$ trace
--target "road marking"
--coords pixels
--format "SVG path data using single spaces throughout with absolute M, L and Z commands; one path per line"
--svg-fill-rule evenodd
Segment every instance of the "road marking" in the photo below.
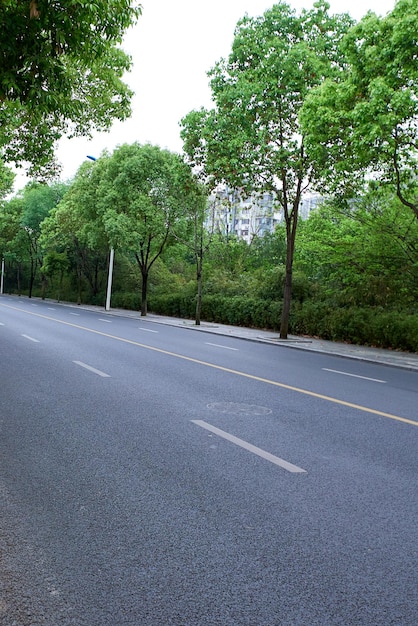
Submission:
M 237 350 L 239 349 L 231 347 L 219 344 L 212 343 L 208 342 L 205 342 L 206 344 L 212 346 L 226 349 L 235 351 L 239 351 Z
M 146 332 L 158 334 L 160 332 L 158 331 L 142 327 L 139 327 L 137 328 Z
M 48 308 L 48 310 L 54 311 L 57 309 L 50 307 L 46 307 Z
M 212 425 L 202 420 L 190 420 L 195 424 L 251 452 L 277 465 L 291 473 L 307 473 L 305 470 L 282 459 L 262 449 Z
M 387 381 L 368 377 L 363 376 L 350 373 L 326 368 L 321 368 L 325 371 L 326 371 L 339 374 L 362 379 L 380 383 L 387 383 Z
M 74 361 L 72 362 L 102 377 L 111 377 L 106 373 L 105 373 L 82 362 L 78 361 Z
M 5 324 L 0 322 L 0 326 L 5 326 L 3 325 Z
M 236 370 L 197 359 L 131 340 L 69 322 L 38 313 L 33 312 L 14 306 L 1 303 L 1 306 L 30 315 L 41 318 L 74 328 L 78 329 L 148 350 L 208 367 L 248 379 L 257 381 L 280 388 L 292 391 L 343 406 L 382 417 L 390 419 L 418 427 L 418 421 L 406 418 L 342 400 L 297 387 L 289 385 Z
M 38 343 L 39 343 L 39 340 L 36 339 L 31 337 L 32 336 L 25 335 L 27 334 L 22 334 L 22 338 L 23 337 L 33 342 Z
M 70 312 L 69 315 L 77 316 L 81 316 L 80 315 L 79 313 Z
M 101 321 L 107 323 L 112 323 L 112 321 L 110 320 L 99 318 L 98 317 L 98 321 Z
M 32 305 L 30 306 L 36 307 L 39 305 L 34 303 L 33 303 L 29 303 Z

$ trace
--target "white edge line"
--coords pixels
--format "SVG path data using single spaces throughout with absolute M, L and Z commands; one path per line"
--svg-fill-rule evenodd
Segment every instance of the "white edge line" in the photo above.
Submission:
M 82 362 L 78 361 L 74 361 L 72 362 L 102 377 L 111 377 L 108 374 L 94 368 Z
M 195 424 L 251 452 L 271 462 L 292 473 L 307 473 L 307 471 L 280 458 L 239 438 L 224 431 L 202 420 L 190 420 Z
M 339 374 L 358 378 L 375 382 L 380 383 L 385 383 L 388 381 L 367 377 L 350 373 L 326 368 L 321 368 L 325 371 L 326 371 Z
M 208 342 L 205 342 L 206 345 L 208 345 L 225 349 L 236 351 L 239 349 L 231 347 L 219 344 L 212 343 Z
M 38 340 L 27 335 L 26 334 L 22 334 L 22 338 L 23 337 L 33 342 L 38 343 L 39 343 L 39 340 Z

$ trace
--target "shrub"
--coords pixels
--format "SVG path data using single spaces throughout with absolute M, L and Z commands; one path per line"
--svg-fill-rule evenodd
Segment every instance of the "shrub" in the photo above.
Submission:
M 415 312 L 405 313 L 392 310 L 388 311 L 379 307 L 357 307 L 335 308 L 325 302 L 314 302 L 310 301 L 292 309 L 291 322 L 291 333 L 315 336 L 336 341 L 343 341 L 355 344 L 418 352 L 418 316 Z

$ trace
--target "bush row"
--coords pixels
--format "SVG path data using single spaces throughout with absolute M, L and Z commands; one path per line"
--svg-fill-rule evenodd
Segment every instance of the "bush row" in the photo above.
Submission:
M 215 322 L 240 326 L 260 328 L 278 329 L 280 325 L 280 319 L 281 303 L 259 299 L 236 296 L 229 297 L 225 296 L 208 295 L 203 298 L 202 303 L 201 319 L 210 322 Z M 158 314 L 194 319 L 196 304 L 195 297 L 179 295 L 167 295 L 165 296 L 152 296 L 149 301 L 149 309 Z
M 334 308 L 322 302 L 318 303 L 310 301 L 305 303 L 300 307 L 295 307 L 292 312 L 291 321 L 291 332 L 298 334 L 305 334 L 335 341 L 341 341 L 361 345 L 366 345 L 414 352 L 418 352 L 418 314 L 387 310 L 378 307 L 362 308 L 351 307 L 343 308 Z
M 353 307 L 335 308 L 325 302 L 306 301 L 302 303 L 295 303 L 292 309 L 289 327 L 289 332 L 298 335 L 316 336 L 325 339 L 378 347 L 418 352 L 418 314 L 386 310 L 382 308 L 359 308 Z M 276 330 L 280 329 L 281 303 L 273 301 L 237 296 L 232 297 L 209 295 L 203 297 L 201 319 L 207 321 L 242 326 Z M 149 302 L 149 309 L 159 314 L 193 319 L 195 314 L 195 298 L 177 294 L 162 296 L 153 296 Z

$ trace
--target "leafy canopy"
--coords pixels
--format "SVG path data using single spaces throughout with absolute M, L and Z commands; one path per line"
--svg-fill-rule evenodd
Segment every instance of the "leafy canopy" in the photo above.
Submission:
M 140 6 L 129 0 L 99 0 L 92 2 L 85 0 L 3 0 L 0 19 L 0 153 L 4 160 L 17 163 L 28 162 L 32 173 L 51 167 L 54 144 L 62 135 L 89 135 L 93 129 L 107 130 L 114 118 L 124 120 L 130 113 L 131 92 L 122 80 L 123 73 L 130 68 L 131 60 L 117 45 L 121 42 L 125 30 L 133 24 L 140 13 Z
M 255 191 L 273 192 L 283 212 L 287 239 L 286 274 L 280 335 L 287 338 L 290 309 L 293 259 L 299 207 L 302 191 L 309 185 L 313 170 L 312 158 L 305 148 L 304 135 L 299 123 L 299 112 L 310 90 L 329 76 L 333 76 L 344 63 L 338 44 L 352 23 L 348 15 L 331 16 L 328 12 L 329 6 L 325 1 L 315 2 L 312 10 L 303 10 L 299 16 L 284 2 L 275 5 L 258 18 L 244 17 L 237 25 L 231 53 L 228 60 L 221 60 L 210 72 L 212 93 L 216 109 L 193 111 L 182 120 L 182 135 L 185 151 L 191 163 L 219 182 L 224 183 L 249 195 Z
M 237 25 L 231 53 L 228 60 L 221 60 L 210 72 L 212 93 L 216 108 L 211 111 L 192 111 L 182 121 L 182 135 L 185 151 L 193 165 L 203 167 L 219 182 L 224 182 L 236 188 L 242 188 L 249 193 L 255 190 L 275 190 L 282 206 L 292 199 L 287 196 L 295 192 L 299 181 L 309 179 L 310 161 L 303 148 L 303 139 L 298 118 L 298 113 L 309 90 L 335 71 L 341 61 L 337 43 L 352 21 L 347 15 L 329 16 L 327 2 L 317 2 L 311 11 L 303 11 L 299 17 L 286 3 L 277 4 L 259 18 L 244 17 Z
M 346 34 L 341 45 L 347 62 L 343 70 L 326 80 L 309 94 L 300 115 L 301 125 L 306 138 L 306 144 L 317 165 L 316 178 L 330 190 L 354 195 L 364 187 L 364 181 L 373 177 L 396 186 L 398 198 L 418 216 L 418 205 L 415 186 L 417 161 L 418 95 L 418 16 L 416 0 L 398 0 L 394 10 L 382 19 L 370 12 Z

